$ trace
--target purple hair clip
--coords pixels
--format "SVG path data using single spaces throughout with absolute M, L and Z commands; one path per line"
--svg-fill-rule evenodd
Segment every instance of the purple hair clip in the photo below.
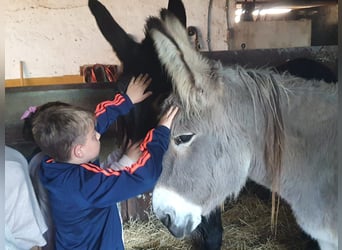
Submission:
M 31 116 L 31 114 L 35 113 L 37 109 L 37 107 L 35 106 L 30 106 L 23 114 L 20 119 L 23 120 Z

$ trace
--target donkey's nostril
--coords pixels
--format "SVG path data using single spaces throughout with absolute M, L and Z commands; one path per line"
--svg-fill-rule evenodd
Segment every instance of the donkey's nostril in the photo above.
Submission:
M 171 223 L 171 216 L 168 214 L 167 214 L 162 218 L 160 219 L 161 221 L 164 225 L 165 226 L 168 228 L 170 227 Z

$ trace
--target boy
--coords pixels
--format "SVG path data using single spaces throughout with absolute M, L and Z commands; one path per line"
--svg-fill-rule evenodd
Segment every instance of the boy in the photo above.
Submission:
M 47 154 L 42 163 L 40 178 L 43 185 L 48 191 L 56 233 L 56 249 L 88 249 L 92 250 L 99 249 L 124 249 L 122 237 L 122 225 L 116 203 L 148 191 L 153 188 L 161 172 L 163 155 L 168 146 L 171 123 L 178 109 L 173 107 L 162 117 L 157 127 L 149 131 L 140 146 L 141 154 L 139 158 L 133 165 L 125 167 L 121 170 L 105 169 L 101 168 L 96 160 L 100 151 L 100 135 L 121 115 L 127 114 L 134 104 L 142 101 L 152 93 L 145 91 L 151 80 L 147 75 L 141 75 L 132 79 L 125 94 L 117 93 L 112 101 L 105 101 L 97 105 L 95 113 L 96 123 L 93 114 L 78 107 L 71 106 L 57 107 L 52 107 L 35 114 L 32 126 L 33 135 L 36 142 L 43 152 Z

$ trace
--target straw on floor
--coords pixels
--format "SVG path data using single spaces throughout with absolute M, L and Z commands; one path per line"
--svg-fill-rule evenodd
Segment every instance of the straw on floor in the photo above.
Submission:
M 236 201 L 227 201 L 222 212 L 222 219 L 224 231 L 222 250 L 290 250 L 318 249 L 315 243 L 310 238 L 305 235 L 297 225 L 290 209 L 284 201 L 281 201 L 276 237 L 271 231 L 271 203 L 270 199 L 260 199 L 259 196 L 248 190 L 244 190 Z M 134 220 L 129 221 L 124 224 L 124 239 L 126 250 L 157 250 L 187 250 L 194 249 L 191 245 L 190 239 L 185 239 L 181 240 L 174 238 L 155 216 L 149 212 L 149 220 L 145 222 Z

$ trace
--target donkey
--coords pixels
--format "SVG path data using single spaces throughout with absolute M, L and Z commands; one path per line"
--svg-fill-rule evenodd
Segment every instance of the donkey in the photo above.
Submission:
M 160 14 L 161 18 L 151 18 L 148 23 L 148 29 L 159 57 L 172 79 L 173 93 L 164 103 L 165 109 L 171 104 L 179 105 L 180 109 L 173 123 L 169 147 L 163 159 L 163 170 L 152 196 L 153 211 L 175 237 L 183 237 L 190 234 L 201 222 L 201 216 L 207 216 L 229 197 L 237 197 L 248 178 L 272 191 L 273 208 L 271 217 L 274 225 L 276 224 L 277 207 L 280 197 L 289 204 L 299 225 L 305 232 L 318 241 L 320 248 L 324 250 L 337 249 L 337 102 L 337 85 L 315 80 L 307 80 L 285 73 L 280 74 L 268 69 L 247 69 L 240 66 L 224 66 L 218 61 L 206 59 L 191 46 L 184 28 L 173 14 L 163 9 Z
M 148 24 L 146 24 L 145 37 L 139 44 L 130 37 L 114 19 L 104 5 L 96 0 L 89 0 L 88 5 L 91 12 L 95 18 L 97 24 L 102 34 L 112 47 L 114 51 L 124 66 L 122 77 L 118 81 L 122 83 L 118 88 L 124 91 L 129 83 L 122 78 L 132 75 L 137 75 L 141 73 L 147 73 L 153 78 L 149 88 L 154 94 L 143 102 L 137 105 L 135 109 L 129 114 L 118 121 L 118 135 L 127 135 L 118 139 L 120 144 L 126 144 L 125 139 L 130 139 L 134 142 L 140 140 L 146 135 L 147 131 L 156 125 L 160 108 L 162 103 L 171 92 L 172 88 L 171 81 L 167 73 L 162 66 L 154 47 L 152 38 L 150 36 L 147 29 Z M 212 250 L 219 249 L 221 245 L 223 232 L 220 209 L 215 209 L 210 216 L 202 217 L 202 222 L 191 236 L 194 245 L 201 249 Z M 184 6 L 181 0 L 169 0 L 167 9 L 175 15 L 180 22 L 182 27 L 186 28 L 186 14 Z
M 154 48 L 151 38 L 147 33 L 144 39 L 139 43 L 135 41 L 130 35 L 125 32 L 121 26 L 117 23 L 103 4 L 96 0 L 89 0 L 88 3 L 89 8 L 102 34 L 112 47 L 117 56 L 123 64 L 123 72 L 122 77 L 135 76 L 141 73 L 148 73 L 152 79 L 149 89 L 154 94 L 142 103 L 138 104 L 134 110 L 132 110 L 130 114 L 119 121 L 119 130 L 123 128 L 124 132 L 119 134 L 126 134 L 128 138 L 135 142 L 143 139 L 149 129 L 153 128 L 157 123 L 157 115 L 159 112 L 160 103 L 168 96 L 171 90 L 171 85 L 167 75 L 163 70 Z M 180 0 L 170 0 L 168 6 L 169 11 L 173 12 L 181 21 L 184 27 L 186 24 L 186 16 L 184 6 Z M 121 85 L 117 86 L 120 90 L 125 91 L 129 82 L 121 77 L 120 81 Z

